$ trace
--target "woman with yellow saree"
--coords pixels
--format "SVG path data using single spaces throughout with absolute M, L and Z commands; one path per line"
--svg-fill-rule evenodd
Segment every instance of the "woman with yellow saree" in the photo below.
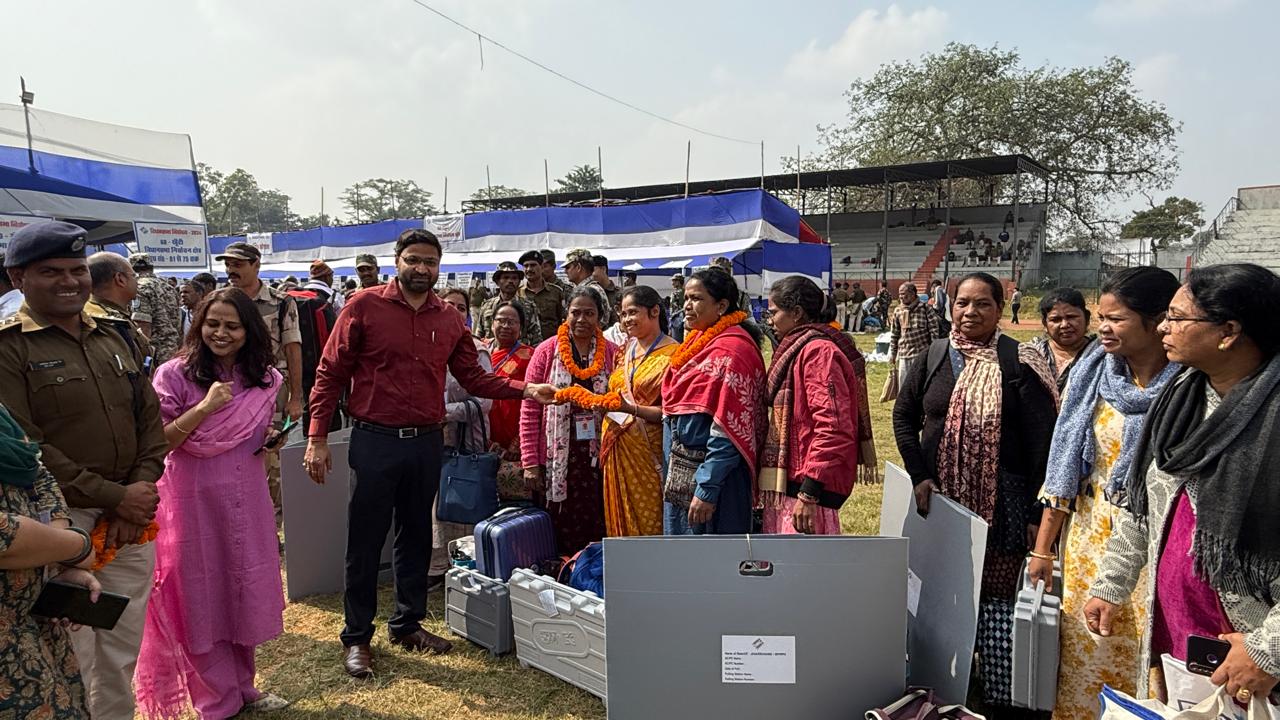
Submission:
M 609 390 L 621 396 L 621 409 L 609 413 L 604 420 L 600 450 L 603 471 L 606 536 L 614 537 L 663 534 L 662 476 L 663 472 L 661 386 L 672 355 L 679 346 L 667 333 L 667 322 L 658 293 L 648 286 L 633 286 L 623 293 L 619 312 L 621 325 L 629 337 L 610 379 Z

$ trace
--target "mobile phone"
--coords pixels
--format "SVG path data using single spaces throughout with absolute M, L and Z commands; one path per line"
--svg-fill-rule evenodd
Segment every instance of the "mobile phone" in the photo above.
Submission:
M 273 438 L 264 443 L 261 447 L 256 450 L 253 454 L 258 455 L 268 450 L 273 450 L 285 441 L 291 431 L 298 424 L 290 417 L 285 419 L 284 423 L 278 434 Z
M 50 619 L 65 618 L 79 625 L 107 630 L 113 629 L 130 601 L 130 597 L 102 591 L 96 604 L 90 601 L 90 591 L 85 587 L 50 579 L 42 590 L 30 612 L 31 615 Z
M 1195 635 L 1187 637 L 1187 668 L 1191 673 L 1204 676 L 1211 676 L 1226 658 L 1231 648 L 1229 643 L 1218 639 Z

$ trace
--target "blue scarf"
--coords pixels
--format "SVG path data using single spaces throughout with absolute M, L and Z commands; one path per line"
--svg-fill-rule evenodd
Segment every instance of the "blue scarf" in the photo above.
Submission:
M 1071 380 L 1063 400 L 1050 448 L 1044 491 L 1049 496 L 1072 499 L 1078 496 L 1083 480 L 1093 472 L 1096 448 L 1093 416 L 1099 396 L 1124 416 L 1121 451 L 1112 469 L 1106 488 L 1108 500 L 1123 491 L 1141 434 L 1147 411 L 1166 383 L 1181 370 L 1181 365 L 1171 362 L 1143 389 L 1136 385 L 1123 358 L 1105 353 L 1100 344 L 1092 347 L 1076 361 L 1071 372 Z

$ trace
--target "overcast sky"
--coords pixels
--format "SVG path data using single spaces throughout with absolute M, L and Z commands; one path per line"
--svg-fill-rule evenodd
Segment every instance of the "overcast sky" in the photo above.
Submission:
M 602 145 L 604 176 L 610 187 L 683 179 L 686 141 L 693 140 L 693 179 L 755 175 L 760 169 L 759 147 L 705 137 L 608 102 L 488 45 L 482 70 L 477 38 L 407 0 L 133 0 L 6 3 L 0 65 L 16 99 L 18 75 L 25 75 L 41 108 L 108 122 L 190 134 L 197 159 L 227 172 L 240 166 L 292 197 L 295 213 L 318 212 L 322 185 L 332 214 L 341 188 L 370 177 L 411 178 L 433 193 L 439 206 L 445 177 L 449 178 L 449 210 L 484 183 L 487 165 L 495 182 L 541 192 L 545 157 L 553 180 L 575 164 L 593 163 Z M 1280 182 L 1280 78 L 1274 53 L 1280 6 L 1275 0 L 1090 0 L 1086 2 L 709 2 L 545 0 L 423 0 L 434 7 L 565 74 L 648 110 L 718 134 L 766 142 L 766 172 L 778 172 L 780 155 L 816 150 L 816 127 L 844 117 L 842 93 L 852 79 L 871 75 L 881 62 L 914 58 L 953 41 L 1018 49 L 1026 64 L 1093 65 L 1114 54 L 1133 62 L 1143 95 L 1163 103 L 1184 126 L 1180 141 L 1182 172 L 1172 192 L 1204 202 L 1209 220 L 1237 187 Z

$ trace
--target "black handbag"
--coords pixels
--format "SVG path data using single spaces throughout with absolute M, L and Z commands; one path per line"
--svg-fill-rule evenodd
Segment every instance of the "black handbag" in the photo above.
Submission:
M 443 522 L 473 525 L 492 516 L 499 508 L 497 477 L 501 455 L 495 452 L 471 451 L 467 446 L 469 423 L 459 423 L 456 448 L 445 452 L 441 468 L 439 495 L 436 505 L 436 518 Z M 483 435 L 487 438 L 489 433 L 483 410 L 477 400 L 469 399 L 466 403 L 473 404 L 484 430 Z

